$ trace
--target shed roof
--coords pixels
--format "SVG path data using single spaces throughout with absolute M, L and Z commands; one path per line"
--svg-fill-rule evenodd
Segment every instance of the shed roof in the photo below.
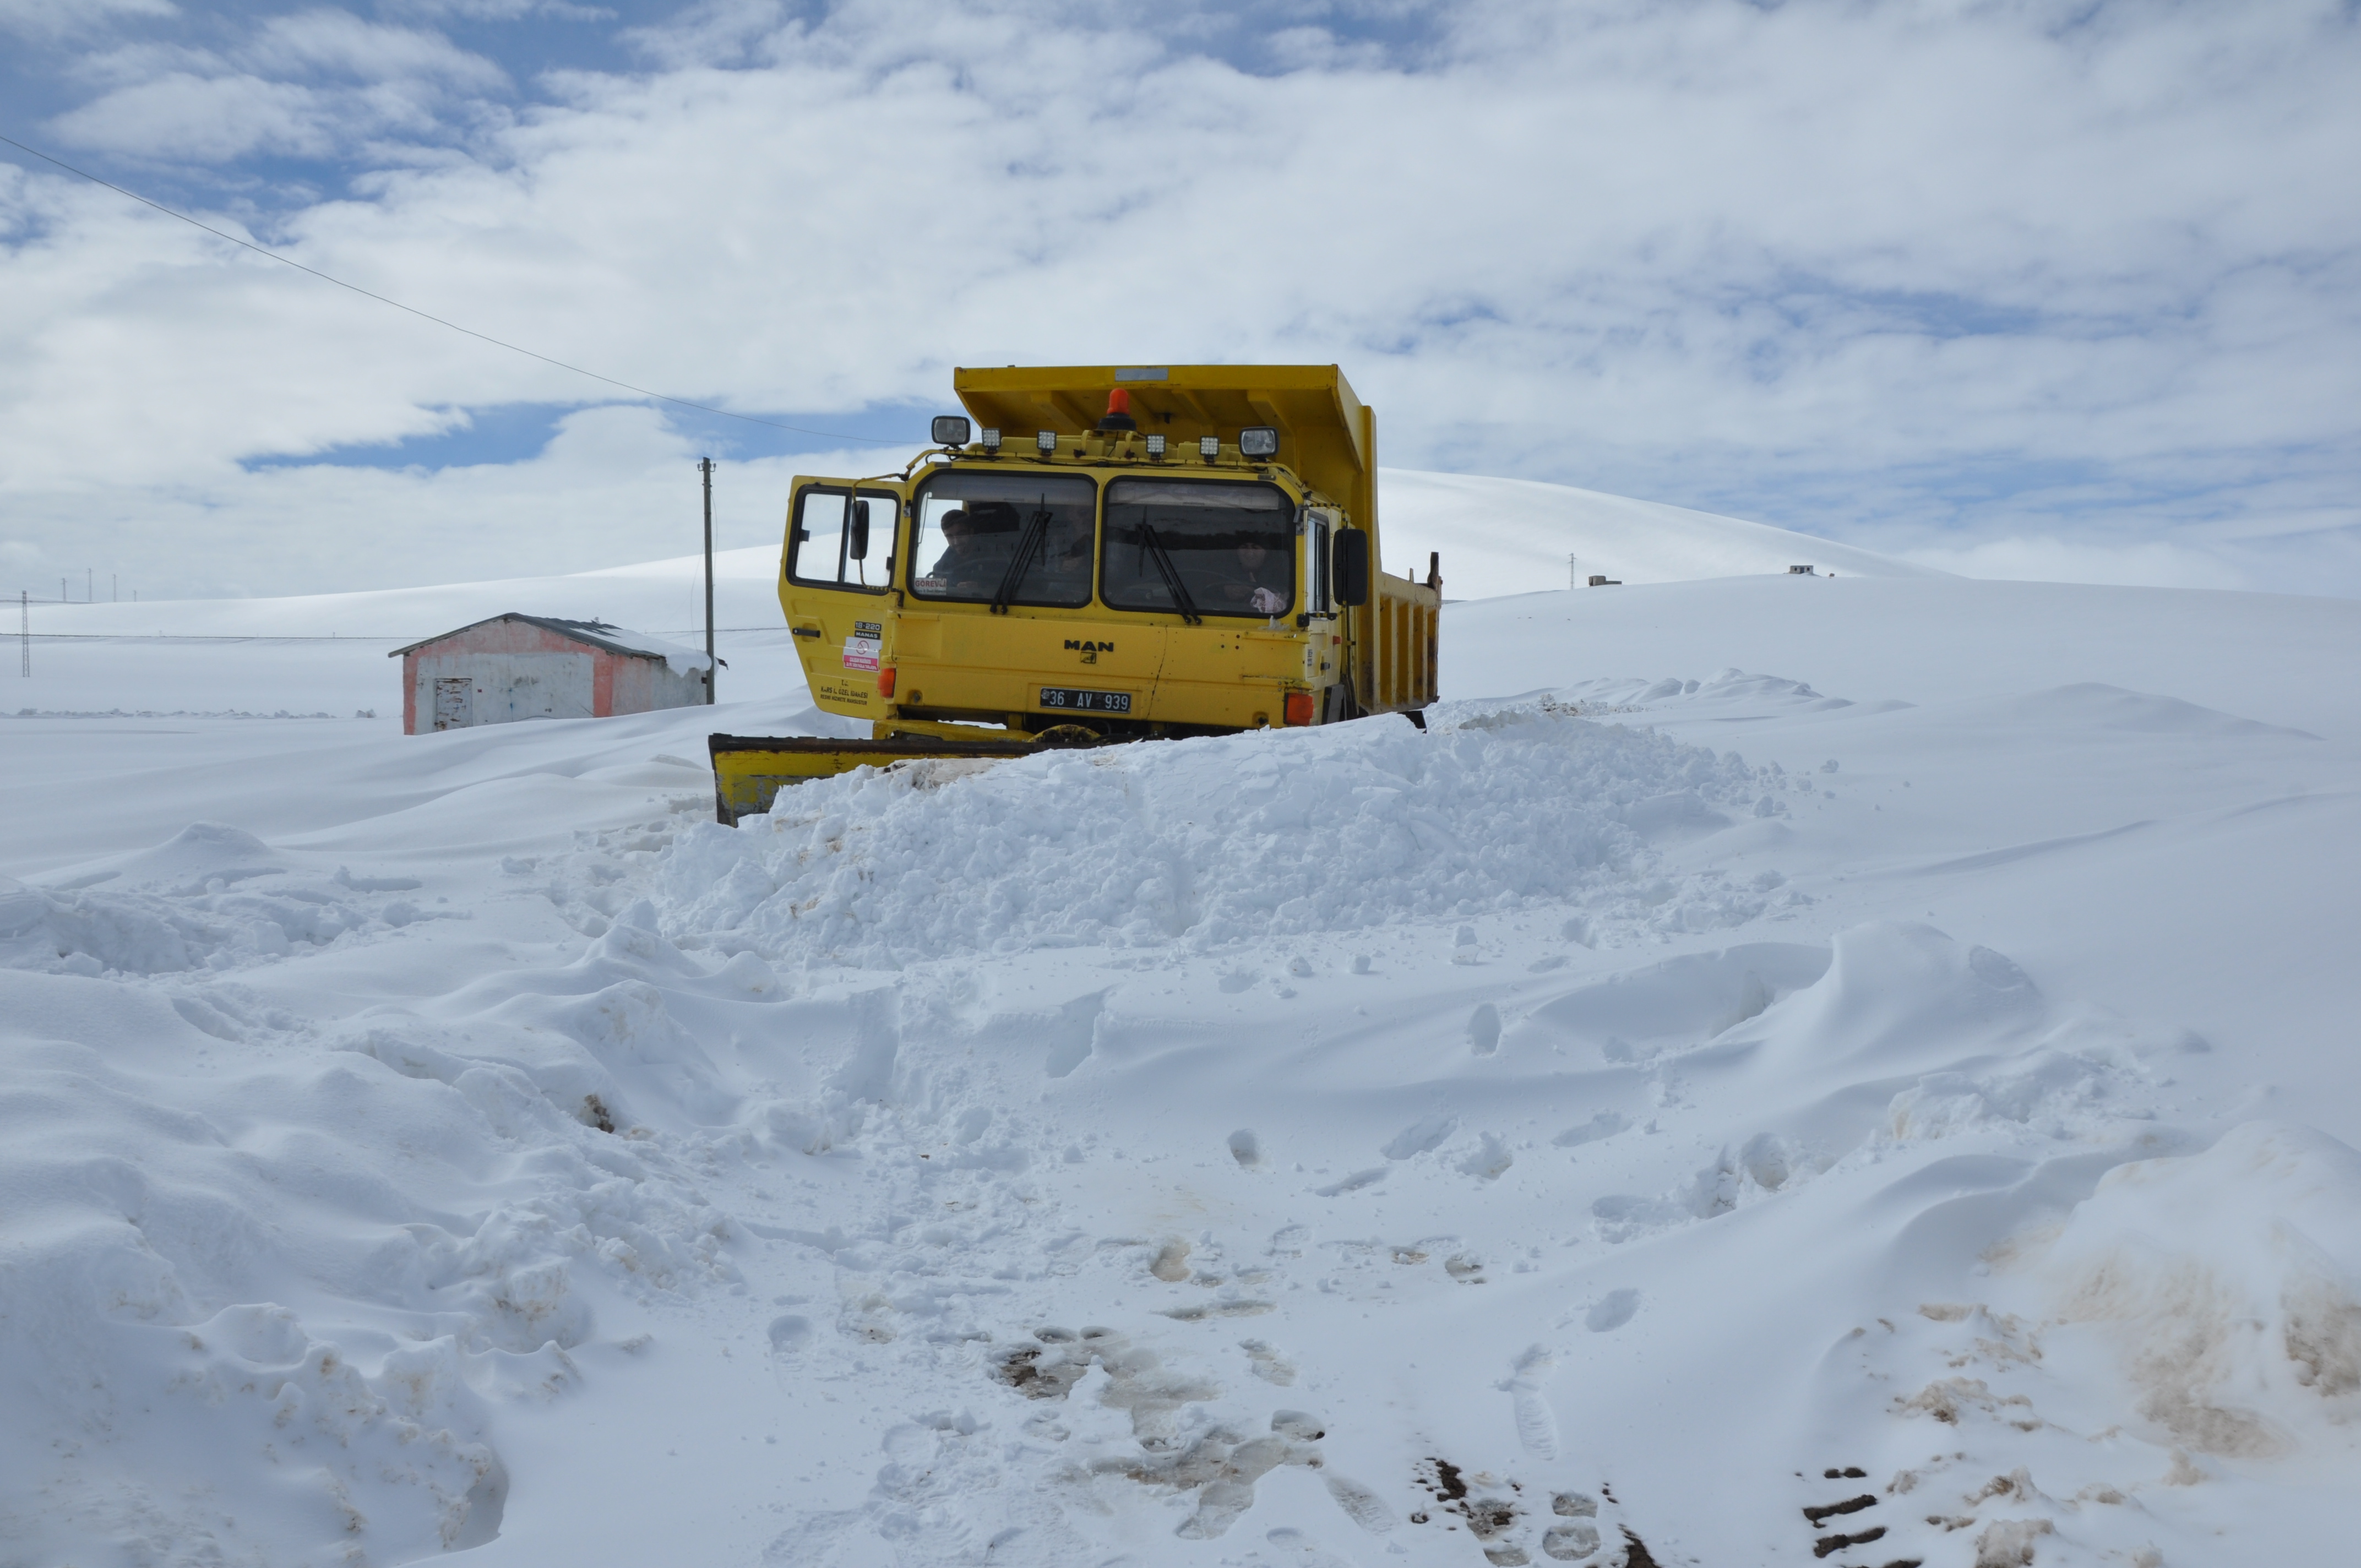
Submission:
M 388 657 L 397 657 L 461 635 L 477 628 L 502 621 L 521 621 L 605 651 L 639 657 L 664 660 L 677 672 L 708 668 L 705 652 L 598 620 L 577 621 L 512 612 L 474 622 L 392 651 Z

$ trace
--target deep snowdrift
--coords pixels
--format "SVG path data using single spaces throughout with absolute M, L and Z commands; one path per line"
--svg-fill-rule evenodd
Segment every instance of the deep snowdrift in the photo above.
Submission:
M 1037 758 L 965 776 L 960 764 L 854 774 L 793 792 L 767 817 L 733 830 L 708 824 L 688 830 L 657 877 L 668 930 L 702 945 L 722 939 L 776 958 L 896 967 L 903 959 L 1092 943 L 1146 947 L 1177 938 L 1197 950 L 1248 940 L 1551 904 L 1583 906 L 1601 927 L 1708 931 L 1759 916 L 1776 880 L 1733 887 L 1718 872 L 1675 884 L 1653 874 L 1646 839 L 1707 833 L 1740 816 L 1774 817 L 1791 783 L 1782 773 L 1554 710 L 1514 710 L 1465 718 L 1446 740 L 1424 736 L 1398 717 L 1302 736 L 1267 732 L 1101 753 Z
M 2318 601 L 1961 583 L 1759 578 L 1456 606 L 1445 623 L 1449 701 L 1422 737 L 1398 721 L 831 782 L 736 833 L 713 827 L 702 733 L 783 728 L 802 700 L 402 739 L 379 723 L 11 718 L 8 736 L 44 768 L 0 784 L 0 1539 L 11 1562 L 696 1561 L 815 1563 L 1616 1563 L 1952 1564 L 2332 1561 L 2361 1461 L 2361 1070 L 2344 1048 L 2361 707 L 2345 682 L 2361 609 Z M 307 653 L 247 644 L 247 679 L 301 678 Z

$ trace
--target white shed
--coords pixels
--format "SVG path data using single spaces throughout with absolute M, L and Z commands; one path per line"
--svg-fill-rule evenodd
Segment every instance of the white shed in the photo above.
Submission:
M 405 734 L 528 719 L 602 717 L 707 703 L 711 674 L 705 652 L 598 621 L 573 621 L 511 612 L 393 651 L 402 661 Z

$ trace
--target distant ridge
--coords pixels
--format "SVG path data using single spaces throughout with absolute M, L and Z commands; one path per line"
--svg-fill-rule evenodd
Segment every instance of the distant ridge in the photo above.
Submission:
M 1799 563 L 1850 576 L 1931 577 L 1946 575 L 1823 539 L 1711 513 L 1532 481 L 1383 469 L 1379 495 L 1386 569 L 1424 576 L 1429 551 L 1442 553 L 1446 597 L 1457 601 L 1569 587 L 1568 554 L 1580 557 L 1581 568 L 1635 585 L 1780 573 Z M 577 620 L 593 618 L 675 636 L 702 624 L 701 560 L 677 556 L 565 575 L 265 598 L 161 600 L 41 607 L 34 614 L 36 632 L 93 635 L 341 636 L 411 641 L 509 611 Z M 717 616 L 722 626 L 784 628 L 774 593 L 779 546 L 770 543 L 717 552 Z
M 1428 551 L 1441 551 L 1446 598 L 1467 600 L 1569 587 L 1576 576 L 1601 575 L 1631 586 L 1782 573 L 1796 564 L 1849 576 L 1938 577 L 1948 574 L 1826 539 L 1730 517 L 1558 485 L 1521 480 L 1390 469 L 1381 473 L 1379 501 L 1386 568 L 1423 576 Z

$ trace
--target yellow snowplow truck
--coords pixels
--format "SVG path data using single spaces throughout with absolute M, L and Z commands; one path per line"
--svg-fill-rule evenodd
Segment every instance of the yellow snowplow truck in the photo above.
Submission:
M 720 821 L 765 811 L 783 784 L 918 757 L 1010 757 L 1049 748 L 1331 723 L 1380 711 L 1421 716 L 1435 696 L 1440 560 L 1430 554 L 1425 582 L 1384 575 L 1378 548 L 1375 420 L 1335 366 L 958 369 L 953 384 L 969 414 L 936 418 L 932 447 L 895 476 L 793 480 L 778 594 L 817 706 L 873 723 L 869 741 L 711 736 Z

